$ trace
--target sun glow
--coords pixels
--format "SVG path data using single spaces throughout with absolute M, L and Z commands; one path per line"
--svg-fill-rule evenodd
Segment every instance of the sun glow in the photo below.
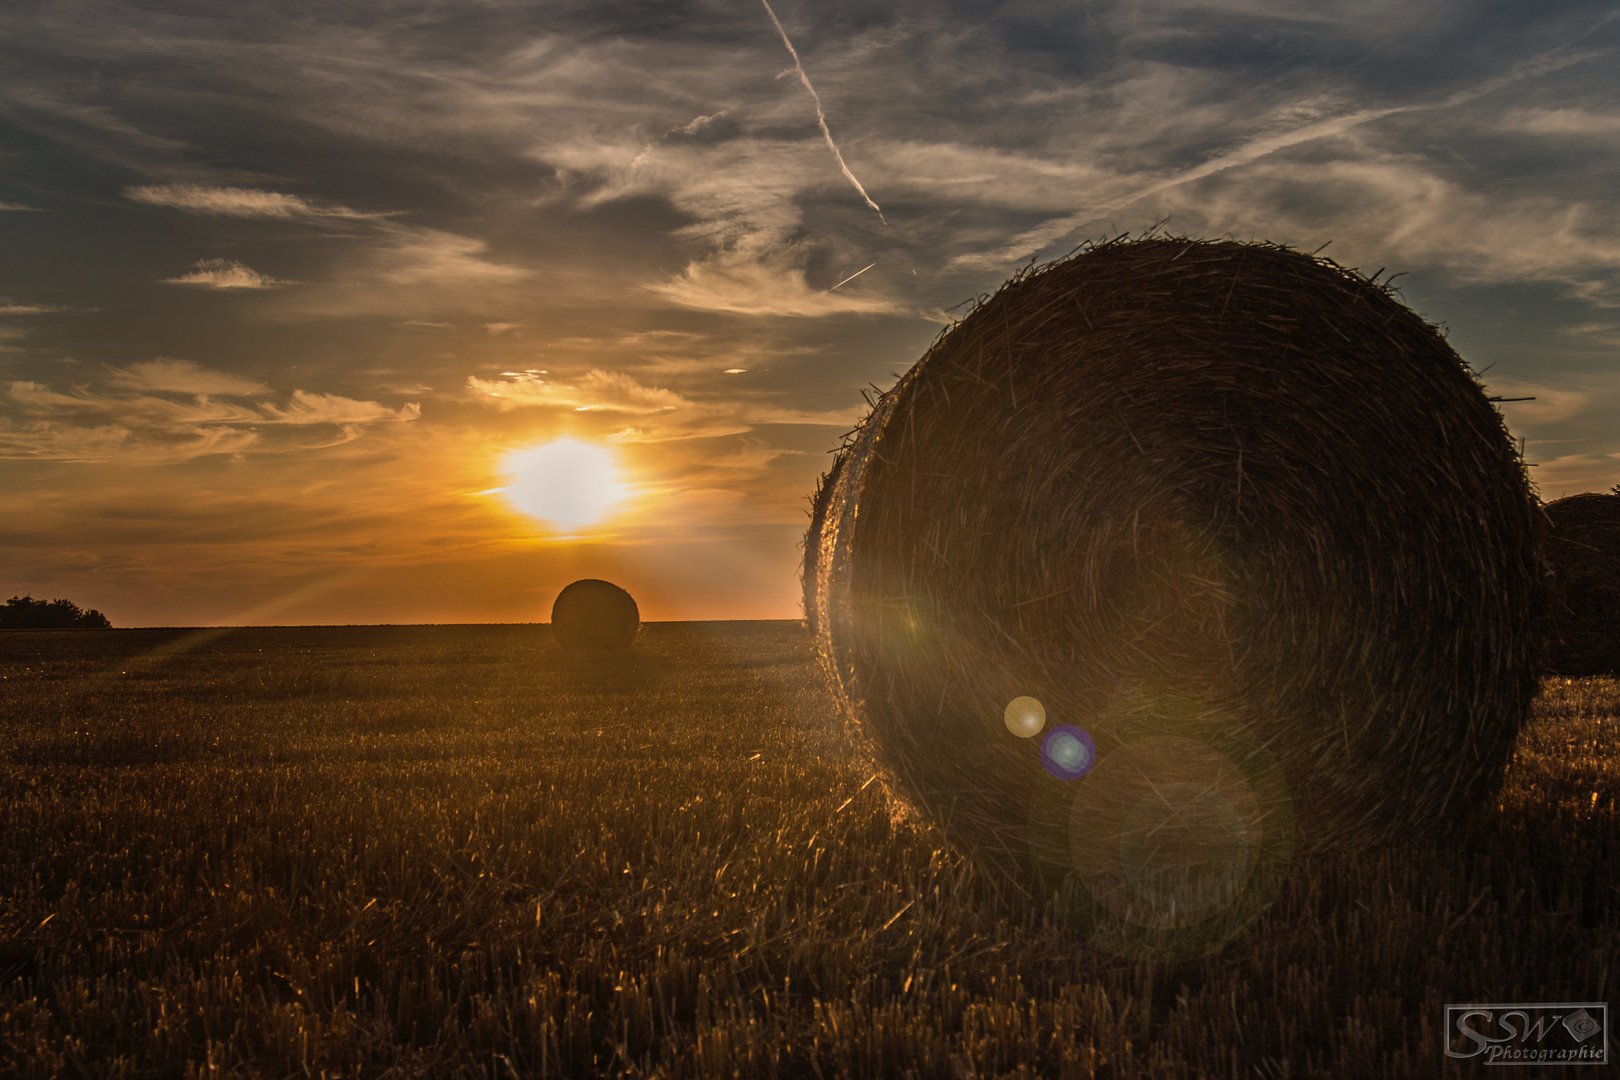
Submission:
M 572 439 L 563 439 L 551 443 L 509 453 L 503 459 L 502 468 L 513 480 L 505 490 L 506 499 L 519 511 L 567 528 L 598 523 L 612 506 L 628 493 L 619 480 L 613 457 L 607 448 Z

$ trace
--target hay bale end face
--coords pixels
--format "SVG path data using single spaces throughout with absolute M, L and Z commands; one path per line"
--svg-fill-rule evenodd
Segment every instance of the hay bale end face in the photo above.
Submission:
M 1545 555 L 1552 575 L 1552 597 L 1545 648 L 1545 666 L 1549 673 L 1573 677 L 1620 673 L 1620 493 L 1587 493 L 1556 500 L 1545 507 L 1549 527 Z
M 631 647 L 640 629 L 639 609 L 630 594 L 618 586 L 600 579 L 581 579 L 570 584 L 560 591 L 553 605 L 551 623 L 556 640 L 567 650 L 624 650 Z
M 1430 833 L 1466 816 L 1496 785 L 1536 687 L 1533 632 L 1542 604 L 1534 505 L 1524 468 L 1499 414 L 1443 337 L 1382 287 L 1329 261 L 1276 246 L 1155 238 L 1110 243 L 1015 278 L 940 339 L 877 405 L 847 446 L 806 544 L 807 591 L 823 664 L 853 728 L 902 796 L 1002 879 L 1075 894 L 1096 934 L 1130 955 L 1159 958 L 1216 947 L 1262 911 L 1298 849 L 1356 851 L 1389 836 Z M 1097 759 L 1082 775 L 1042 767 L 1043 740 L 1065 724 L 1090 734 Z M 1009 704 L 1027 696 L 1043 705 L 1045 736 L 1005 719 Z

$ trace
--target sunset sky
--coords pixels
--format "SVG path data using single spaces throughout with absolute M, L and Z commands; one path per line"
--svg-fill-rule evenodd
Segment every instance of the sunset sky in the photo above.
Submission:
M 1537 399 L 1504 407 L 1545 499 L 1620 483 L 1620 8 L 1609 2 L 823 2 L 716 0 L 259 3 L 250 0 L 9 0 L 0 13 L 0 593 L 71 598 L 119 625 L 545 621 L 557 589 L 577 577 L 608 577 L 631 590 L 648 620 L 798 617 L 797 564 L 809 493 L 871 386 L 888 387 L 948 321 L 951 307 L 994 288 L 1022 263 L 1166 219 L 1168 232 L 1284 242 L 1371 272 L 1384 267 L 1499 395 Z M 510 455 L 563 438 L 607 450 L 622 493 L 594 525 L 552 523 L 517 508 Z

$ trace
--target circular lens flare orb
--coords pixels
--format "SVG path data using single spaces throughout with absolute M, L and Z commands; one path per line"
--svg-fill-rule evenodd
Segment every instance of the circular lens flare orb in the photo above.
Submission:
M 502 461 L 503 470 L 513 479 L 505 492 L 508 501 L 521 512 L 567 528 L 589 525 L 599 521 L 613 504 L 621 500 L 627 493 L 618 479 L 613 456 L 603 447 L 573 439 L 562 439 L 547 444 L 509 453 Z
M 1250 871 L 1251 834 L 1238 809 L 1219 792 L 1200 783 L 1161 784 L 1138 801 L 1124 820 L 1120 844 L 1121 867 L 1136 894 L 1161 910 L 1176 912 L 1200 911 L 1228 901 L 1242 887 Z
M 1095 745 L 1089 733 L 1073 725 L 1058 725 L 1051 730 L 1042 741 L 1041 750 L 1042 763 L 1050 774 L 1061 780 L 1078 780 L 1090 770 L 1096 759 Z
M 1029 738 L 1039 733 L 1045 724 L 1046 714 L 1043 704 L 1037 699 L 1029 696 L 1019 696 L 1011 700 L 1004 710 L 1004 722 L 1009 731 L 1020 738 Z

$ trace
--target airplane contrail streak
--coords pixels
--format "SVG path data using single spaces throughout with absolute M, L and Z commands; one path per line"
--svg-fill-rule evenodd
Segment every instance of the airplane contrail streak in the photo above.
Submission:
M 869 206 L 878 213 L 880 220 L 887 224 L 880 207 L 872 199 L 847 165 L 829 130 L 820 98 L 803 67 L 799 55 L 767 0 L 762 0 L 762 4 L 770 17 L 793 60 L 795 68 L 800 80 L 813 99 L 818 123 L 827 145 L 835 158 L 842 173 Z
M 1296 129 L 1257 137 L 1195 166 L 1059 218 L 1055 218 L 1016 236 L 998 252 L 964 254 L 949 260 L 948 267 L 995 267 L 1040 250 L 1043 246 L 1068 235 L 1083 224 L 1124 209 L 1145 198 L 1266 157 L 1277 152 L 1316 139 L 1337 134 L 1388 116 L 1439 110 L 1466 103 L 1522 80 L 1545 74 L 1604 54 L 1602 50 L 1549 50 L 1502 74 L 1438 100 L 1367 109 L 1304 125 Z
M 862 274 L 876 265 L 875 262 L 850 275 L 836 284 L 825 290 L 828 294 L 845 284 Z

